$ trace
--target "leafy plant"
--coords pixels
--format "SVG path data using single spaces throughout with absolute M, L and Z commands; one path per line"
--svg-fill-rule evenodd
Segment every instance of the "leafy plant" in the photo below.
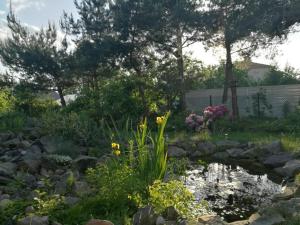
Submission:
M 137 158 L 136 168 L 140 176 L 144 179 L 146 183 L 151 184 L 154 180 L 161 179 L 164 177 L 167 167 L 167 155 L 165 139 L 164 134 L 165 127 L 170 113 L 168 113 L 162 117 L 157 117 L 158 133 L 153 137 L 148 131 L 147 119 L 140 125 L 135 133 L 135 138 Z M 130 144 L 130 152 L 134 152 L 133 145 L 134 144 Z
M 149 188 L 149 202 L 154 208 L 157 213 L 162 213 L 167 208 L 173 206 L 182 217 L 187 218 L 191 217 L 193 213 L 192 212 L 194 207 L 193 204 L 195 199 L 193 194 L 188 190 L 186 188 L 182 182 L 173 180 L 167 183 L 164 183 L 158 180 L 153 183 Z

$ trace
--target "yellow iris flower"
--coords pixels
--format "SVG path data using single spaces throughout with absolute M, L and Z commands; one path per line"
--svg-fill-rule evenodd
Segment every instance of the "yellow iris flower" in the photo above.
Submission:
M 160 125 L 164 122 L 165 117 L 164 119 L 164 116 L 160 116 L 162 117 L 158 117 L 156 118 L 156 122 L 159 126 Z

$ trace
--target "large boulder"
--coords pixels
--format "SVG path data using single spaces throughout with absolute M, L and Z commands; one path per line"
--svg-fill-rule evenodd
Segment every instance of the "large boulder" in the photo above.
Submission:
M 279 140 L 275 141 L 274 141 L 266 145 L 262 146 L 261 145 L 261 149 L 265 151 L 266 154 L 272 155 L 281 153 L 283 150 L 281 141 L 277 141 Z
M 7 141 L 2 144 L 4 147 L 12 148 L 16 148 L 20 146 L 21 145 L 21 141 L 20 138 L 16 137 L 18 138 L 11 139 Z
M 156 221 L 158 216 L 156 215 L 152 206 L 147 206 L 143 208 L 140 208 L 136 214 L 134 214 L 133 219 L 133 225 L 156 225 Z
M 22 159 L 18 166 L 23 170 L 35 174 L 39 173 L 42 162 L 42 151 L 38 145 L 34 145 L 27 149 L 27 150 L 22 157 Z
M 196 225 L 223 225 L 228 224 L 222 220 L 221 217 L 214 215 L 204 215 L 206 216 L 202 216 L 198 218 L 198 224 Z
M 289 177 L 294 177 L 296 174 L 300 172 L 300 160 L 291 160 L 287 162 L 286 163 L 283 167 L 277 168 L 276 167 L 275 171 L 284 176 Z
M 90 220 L 87 224 L 86 222 L 86 225 L 115 225 L 111 222 L 106 220 L 99 220 L 94 219 Z
M 250 225 L 274 225 L 283 224 L 285 221 L 284 217 L 277 212 L 273 212 L 273 213 L 266 214 L 258 217 L 257 219 L 250 223 Z
M 242 155 L 243 157 L 244 149 L 238 148 L 232 148 L 225 151 L 229 154 L 230 157 L 235 158 L 240 158 Z
M 85 172 L 88 168 L 91 168 L 96 166 L 97 162 L 98 159 L 96 157 L 84 156 L 80 156 L 76 158 L 73 162 L 74 166 L 81 172 Z
M 241 144 L 240 143 L 236 141 L 227 140 L 223 140 L 221 141 L 217 141 L 216 144 L 217 149 L 221 151 L 226 150 L 232 148 L 239 148 Z
M 291 154 L 287 153 L 281 153 L 283 154 L 272 155 L 266 158 L 263 162 L 264 165 L 274 168 L 283 166 L 287 162 L 293 159 L 293 156 Z
M 10 162 L 6 162 L 4 163 L 0 163 L 0 176 L 3 176 L 12 177 L 16 171 L 17 167 L 18 166 L 14 163 Z
M 185 157 L 187 156 L 187 152 L 182 148 L 175 146 L 171 146 L 173 145 L 169 146 L 168 147 L 168 157 L 175 158 L 180 158 Z
M 8 131 L 9 132 L 1 133 L 0 134 L 0 143 L 3 142 L 5 142 L 9 140 L 10 139 L 14 138 L 14 134 L 12 132 Z
M 17 222 L 17 225 L 49 225 L 49 218 L 46 216 L 42 217 L 36 216 L 30 216 L 26 217 L 22 219 Z
M 201 142 L 197 144 L 197 146 L 196 151 L 191 155 L 194 157 L 198 157 L 210 155 L 214 154 L 216 151 L 217 150 L 216 145 L 210 142 Z

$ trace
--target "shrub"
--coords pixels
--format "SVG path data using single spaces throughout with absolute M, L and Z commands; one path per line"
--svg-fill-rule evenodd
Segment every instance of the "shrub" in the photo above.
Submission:
M 168 183 L 164 183 L 160 181 L 155 181 L 154 184 L 149 187 L 149 202 L 154 208 L 157 213 L 161 213 L 167 208 L 173 206 L 177 211 L 183 218 L 188 218 L 192 216 L 192 212 L 194 207 L 193 204 L 195 199 L 193 194 L 188 190 L 186 188 L 182 182 L 173 180 Z
M 214 121 L 218 119 L 223 118 L 229 111 L 226 107 L 225 105 L 219 105 L 217 106 L 209 106 L 205 108 L 203 113 L 204 115 L 205 120 L 210 120 Z
M 25 125 L 27 120 L 25 115 L 23 113 L 19 112 L 6 112 L 8 113 L 0 114 L 0 131 L 9 131 L 7 130 L 14 131 L 19 131 L 23 129 Z
M 0 114 L 10 112 L 14 109 L 15 105 L 15 99 L 12 95 L 8 90 L 0 90 Z
M 13 202 L 3 209 L 2 207 L 0 210 L 0 225 L 2 225 L 15 224 L 17 220 L 18 219 L 24 216 L 24 214 L 26 207 L 30 205 L 30 202 L 24 201 L 15 201 Z
M 185 122 L 189 129 L 193 130 L 194 131 L 199 131 L 205 127 L 205 123 L 204 118 L 203 116 L 200 116 L 194 113 L 190 114 L 185 120 Z

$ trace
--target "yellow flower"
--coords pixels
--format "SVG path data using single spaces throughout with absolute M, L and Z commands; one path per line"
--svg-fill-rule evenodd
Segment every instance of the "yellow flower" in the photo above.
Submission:
M 139 127 L 142 131 L 145 127 L 145 125 L 144 124 L 140 124 Z
M 120 149 L 120 145 L 117 143 L 113 143 L 111 144 L 112 148 L 112 149 L 116 149 L 116 150 Z
M 121 151 L 118 149 L 119 150 L 115 150 L 114 149 L 113 154 L 118 157 L 119 156 L 121 155 Z
M 164 116 L 160 116 L 162 117 L 158 117 L 156 118 L 156 122 L 159 126 L 160 125 L 164 122 L 165 117 L 164 119 Z

